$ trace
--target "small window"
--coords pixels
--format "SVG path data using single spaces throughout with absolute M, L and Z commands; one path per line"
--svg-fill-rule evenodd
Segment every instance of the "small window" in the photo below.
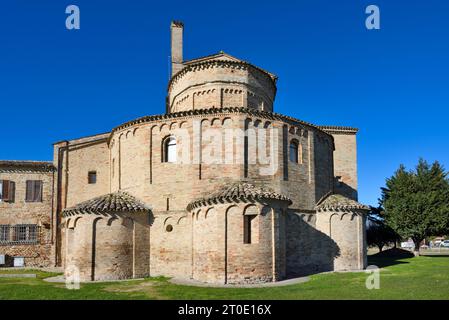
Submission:
M 39 180 L 29 180 L 27 181 L 26 182 L 26 197 L 25 201 L 28 202 L 42 202 L 42 196 L 43 182 Z
M 296 140 L 292 140 L 290 143 L 289 154 L 289 158 L 291 162 L 298 163 L 298 143 Z
M 0 203 L 1 201 L 8 202 L 14 202 L 15 190 L 15 184 L 13 181 L 5 180 L 0 180 Z
M 17 243 L 26 243 L 30 244 L 39 242 L 38 241 L 38 226 L 36 225 L 27 225 L 23 224 L 25 225 L 18 225 L 14 226 L 13 242 Z
M 97 180 L 97 172 L 95 171 L 89 171 L 88 174 L 88 184 L 96 184 Z
M 257 215 L 244 215 L 244 243 L 247 244 L 256 243 L 256 237 L 255 239 L 256 234 L 253 233 L 257 230 L 255 223 L 256 225 L 257 219 Z
M 166 231 L 168 232 L 172 232 L 173 230 L 173 226 L 170 224 L 166 226 Z
M 6 243 L 10 241 L 10 226 L 8 225 L 0 225 L 0 243 Z
M 176 143 L 176 139 L 174 136 L 170 136 L 166 138 L 165 138 L 163 142 L 163 162 L 167 162 L 172 163 L 176 162 L 177 154 Z

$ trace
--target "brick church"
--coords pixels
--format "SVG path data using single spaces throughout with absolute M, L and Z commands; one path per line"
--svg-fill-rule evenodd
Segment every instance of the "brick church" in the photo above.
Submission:
M 274 112 L 277 78 L 273 73 L 223 52 L 190 60 L 183 59 L 183 23 L 171 22 L 172 74 L 168 84 L 165 113 L 139 118 L 122 124 L 105 133 L 54 143 L 54 162 L 18 161 L 0 161 L 0 266 L 63 266 L 67 276 L 78 276 L 82 281 L 124 279 L 161 275 L 212 283 L 248 283 L 267 282 L 327 271 L 362 269 L 366 267 L 366 248 L 365 225 L 367 207 L 357 202 L 356 129 L 350 127 L 320 126 Z

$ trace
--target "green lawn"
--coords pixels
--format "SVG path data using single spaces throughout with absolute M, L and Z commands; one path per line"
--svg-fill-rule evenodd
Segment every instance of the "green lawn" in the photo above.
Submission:
M 102 283 L 82 284 L 80 290 L 67 290 L 64 284 L 43 282 L 43 278 L 55 275 L 51 273 L 23 269 L 21 273 L 36 273 L 38 278 L 0 278 L 0 299 L 227 299 L 374 299 L 449 299 L 449 257 L 440 257 L 436 256 L 428 257 L 419 257 L 396 260 L 389 258 L 377 258 L 371 257 L 369 263 L 382 266 L 380 280 L 380 290 L 369 290 L 364 286 L 368 274 L 362 273 L 335 273 L 314 275 L 309 282 L 280 287 L 258 288 L 213 288 L 182 286 L 169 283 L 166 278 L 149 278 L 144 280 L 108 283 Z M 17 270 L 0 271 L 0 273 L 19 273 Z

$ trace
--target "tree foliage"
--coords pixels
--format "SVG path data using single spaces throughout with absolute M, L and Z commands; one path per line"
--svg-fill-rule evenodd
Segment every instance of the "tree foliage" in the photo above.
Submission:
M 371 209 L 368 215 L 367 238 L 367 242 L 369 246 L 377 246 L 381 252 L 384 246 L 392 244 L 396 245 L 396 242 L 401 240 L 401 238 L 391 227 L 387 225 L 382 217 L 384 211 L 382 207 L 376 208 L 371 207 Z
M 429 236 L 447 233 L 449 229 L 449 182 L 445 170 L 438 162 L 434 162 L 431 167 L 425 160 L 420 159 L 415 171 L 407 171 L 405 167 L 401 165 L 394 175 L 386 180 L 386 187 L 382 189 L 380 204 L 386 210 L 382 213 L 386 223 L 403 238 L 411 238 L 415 244 L 415 251 L 419 250 L 419 243 L 424 239 Z

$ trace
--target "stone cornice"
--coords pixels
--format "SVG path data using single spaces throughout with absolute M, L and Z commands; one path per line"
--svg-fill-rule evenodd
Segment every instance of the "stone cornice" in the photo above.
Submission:
M 145 116 L 125 123 L 116 127 L 112 130 L 108 140 L 110 142 L 111 138 L 115 132 L 131 127 L 137 124 L 183 118 L 192 118 L 198 116 L 218 115 L 220 114 L 224 115 L 235 114 L 244 114 L 250 116 L 262 118 L 268 120 L 275 120 L 287 122 L 296 125 L 303 125 L 321 132 L 327 136 L 331 135 L 320 127 L 304 121 L 288 116 L 276 113 L 258 110 L 242 107 L 226 107 L 224 108 L 217 108 L 199 109 L 189 110 L 172 113 L 148 116 Z
M 52 162 L 36 161 L 26 161 L 4 160 L 0 160 L 0 172 L 13 172 L 17 173 L 22 172 L 52 172 L 57 171 Z
M 276 89 L 276 83 L 277 77 L 271 75 L 271 74 L 264 70 L 247 62 L 243 61 L 220 60 L 210 60 L 202 61 L 195 63 L 189 64 L 175 74 L 170 80 L 168 84 L 167 91 L 170 92 L 171 87 L 173 83 L 177 82 L 179 78 L 180 78 L 189 72 L 208 68 L 213 67 L 220 67 L 235 68 L 247 70 L 249 68 L 254 69 L 266 75 L 270 79 L 275 91 Z
M 358 132 L 358 128 L 349 127 L 343 126 L 318 126 L 320 129 L 330 134 L 333 134 L 354 135 Z

